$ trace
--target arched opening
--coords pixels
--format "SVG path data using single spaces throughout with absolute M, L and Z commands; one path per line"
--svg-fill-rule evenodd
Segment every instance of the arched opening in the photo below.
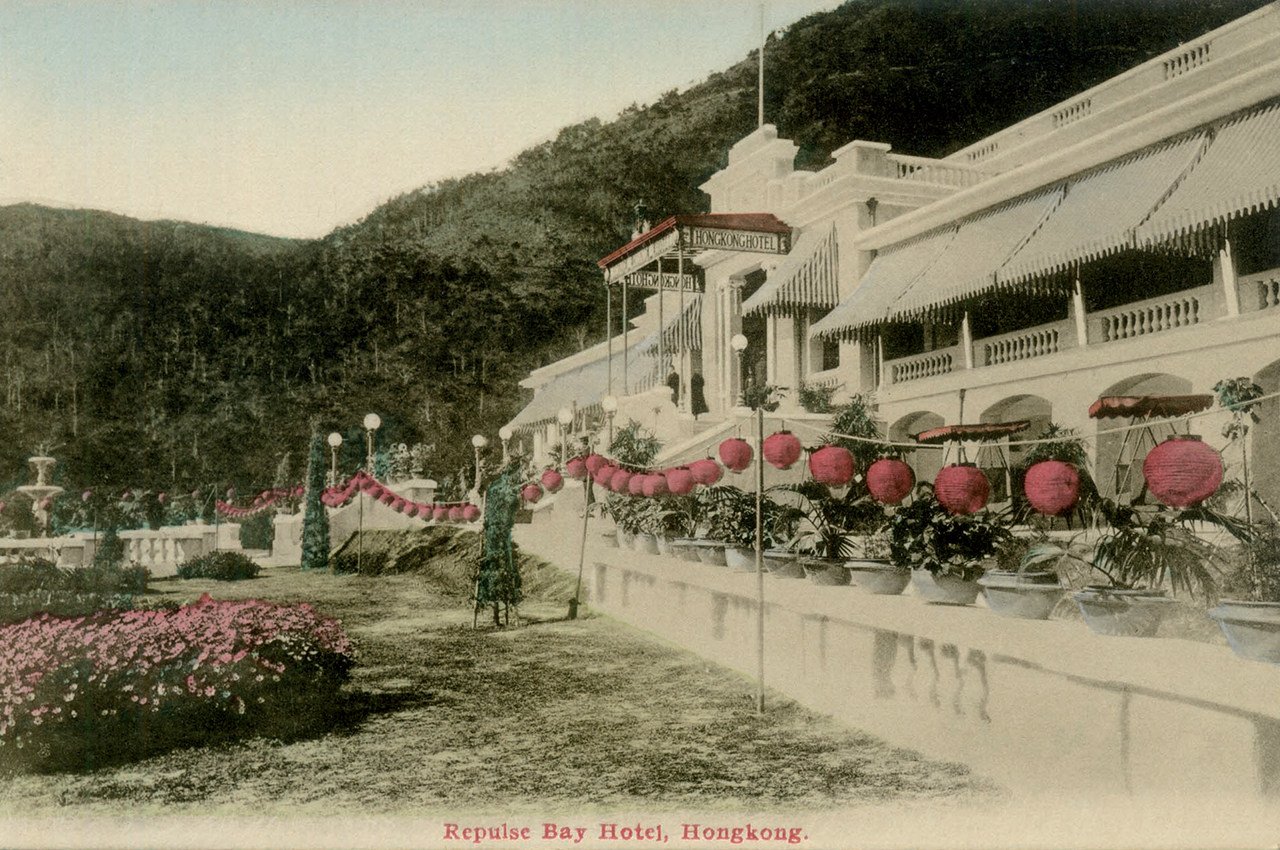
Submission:
M 991 500 L 998 503 L 1009 500 L 1012 494 L 1022 493 L 1021 473 L 1017 471 L 1027 450 L 1025 446 L 1007 444 L 1011 442 L 1034 438 L 1042 434 L 1051 420 L 1052 404 L 1046 399 L 1032 394 L 1020 394 L 1001 399 L 984 410 L 980 417 L 981 423 L 1003 423 L 1027 420 L 1030 424 L 1027 430 L 1006 440 L 986 446 L 978 452 L 977 461 L 990 481 L 992 490 Z
M 1095 478 L 1101 495 L 1106 497 L 1131 499 L 1140 493 L 1144 485 L 1141 467 L 1147 453 L 1153 446 L 1152 437 L 1142 430 L 1118 433 L 1102 433 L 1130 423 L 1127 419 L 1097 419 L 1096 426 Z M 1098 397 L 1117 396 L 1136 396 L 1183 395 L 1192 393 L 1192 385 L 1189 380 L 1165 373 L 1143 373 L 1118 381 L 1100 392 Z M 1156 432 L 1154 438 L 1159 441 L 1165 434 Z
M 941 415 L 928 411 L 917 411 L 901 417 L 892 424 L 888 431 L 889 439 L 894 442 L 911 442 L 912 435 L 947 424 Z M 903 457 L 912 468 L 918 482 L 932 482 L 941 468 L 942 453 L 938 448 L 922 447 Z

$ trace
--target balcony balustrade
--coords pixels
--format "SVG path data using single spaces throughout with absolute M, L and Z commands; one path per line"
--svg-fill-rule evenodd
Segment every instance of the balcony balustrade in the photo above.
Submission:
M 1092 314 L 1089 318 L 1091 340 L 1102 343 L 1130 339 L 1196 325 L 1209 317 L 1210 307 L 1216 302 L 1214 286 L 1205 286 L 1131 303 Z
M 1074 343 L 1074 328 L 1070 322 L 1059 322 L 981 339 L 975 342 L 976 355 L 974 361 L 977 365 L 990 366 L 1027 360 L 1058 353 Z
M 886 364 L 889 368 L 889 383 L 896 384 L 947 374 L 953 371 L 956 361 L 961 358 L 959 345 L 945 349 L 941 349 L 890 361 Z
M 1273 269 L 1262 273 L 1239 277 L 1240 300 L 1242 309 L 1248 311 L 1265 310 L 1280 307 L 1280 269 Z

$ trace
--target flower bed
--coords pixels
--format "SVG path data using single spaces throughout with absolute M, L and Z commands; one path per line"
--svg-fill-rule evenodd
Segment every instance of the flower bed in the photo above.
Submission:
M 348 679 L 354 650 L 338 621 L 321 617 L 308 605 L 280 605 L 259 601 L 212 601 L 206 594 L 199 602 L 173 610 L 107 611 L 80 618 L 39 617 L 0 628 L 0 764 L 9 769 L 92 768 L 105 763 L 138 758 L 177 746 L 256 734 L 289 736 L 315 729 L 332 718 L 339 686 Z

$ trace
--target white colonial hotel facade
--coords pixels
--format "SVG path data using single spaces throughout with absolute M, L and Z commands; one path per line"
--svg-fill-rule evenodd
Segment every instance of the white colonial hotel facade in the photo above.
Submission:
M 1088 418 L 1089 405 L 1102 396 L 1207 393 L 1219 378 L 1251 376 L 1269 392 L 1280 391 L 1280 41 L 1280 7 L 1274 3 L 936 161 L 897 154 L 884 144 L 855 140 L 833 153 L 834 163 L 815 173 L 793 169 L 797 147 L 767 124 L 732 146 L 727 165 L 701 187 L 710 197 L 711 214 L 663 221 L 601 261 L 613 306 L 644 291 L 647 311 L 608 341 L 532 373 L 523 383 L 536 394 L 511 425 L 533 435 L 538 456 L 555 437 L 557 410 L 593 411 L 607 393 L 620 398 L 620 413 L 657 427 L 669 459 L 696 454 L 739 421 L 740 360 L 728 343 L 736 332 L 748 336 L 745 369 L 768 383 L 790 387 L 780 415 L 799 417 L 796 388 L 806 383 L 835 386 L 837 399 L 872 392 L 888 435 L 897 440 L 944 423 L 1031 420 L 1030 437 L 1049 420 L 1089 435 L 1116 423 Z M 1261 493 L 1280 505 L 1280 405 L 1268 401 L 1253 441 Z M 682 377 L 678 411 L 650 388 L 673 368 Z M 695 422 L 689 412 L 690 377 L 701 375 L 709 413 Z M 1104 436 L 1095 448 L 1098 469 L 1114 466 L 1120 440 Z M 938 452 L 915 452 L 917 474 L 928 480 L 942 460 Z M 725 251 L 708 234 L 728 231 L 757 236 Z M 673 288 L 659 296 L 644 288 L 664 280 Z

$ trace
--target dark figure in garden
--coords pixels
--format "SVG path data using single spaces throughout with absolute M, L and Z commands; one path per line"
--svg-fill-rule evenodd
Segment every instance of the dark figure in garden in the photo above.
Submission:
M 690 383 L 690 395 L 691 411 L 695 420 L 700 414 L 708 412 L 709 409 L 706 402 L 704 392 L 705 380 L 701 374 L 696 373 L 691 376 Z
M 522 597 L 520 573 L 514 557 L 512 534 L 516 511 L 519 505 L 518 482 L 520 471 L 517 465 L 510 465 L 489 487 L 486 494 L 482 554 L 475 584 L 475 612 L 477 619 L 480 609 L 491 604 L 495 627 L 509 622 L 510 608 L 517 608 Z
M 666 379 L 665 383 L 672 393 L 672 403 L 678 406 L 680 398 L 680 388 L 681 382 L 679 374 L 674 370 L 669 373 Z

